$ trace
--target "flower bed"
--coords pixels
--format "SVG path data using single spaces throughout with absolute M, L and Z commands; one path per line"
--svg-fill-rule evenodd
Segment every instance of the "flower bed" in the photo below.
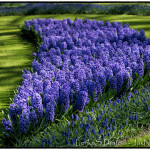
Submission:
M 38 53 L 33 54 L 35 58 L 32 63 L 33 73 L 24 69 L 22 85 L 18 89 L 18 94 L 15 95 L 14 99 L 14 103 L 9 106 L 9 121 L 5 117 L 3 120 L 3 125 L 5 129 L 13 133 L 14 131 L 14 127 L 18 124 L 21 134 L 25 134 L 30 124 L 35 125 L 45 116 L 47 121 L 53 122 L 56 116 L 56 115 L 65 113 L 69 110 L 78 111 L 82 112 L 85 107 L 99 100 L 102 95 L 110 89 L 115 90 L 118 94 L 125 83 L 126 88 L 128 90 L 136 78 L 136 72 L 140 78 L 142 77 L 147 73 L 150 68 L 150 40 L 146 38 L 143 30 L 139 31 L 130 29 L 128 24 L 122 25 L 122 23 L 112 22 L 114 23 L 84 19 L 85 20 L 75 19 L 74 22 L 69 19 L 60 20 L 48 19 L 40 19 L 34 20 L 29 21 L 25 21 L 25 27 L 27 31 L 35 30 L 42 39 L 42 43 L 39 47 Z M 105 88 L 108 82 L 107 91 Z
M 150 6 L 145 4 L 121 4 L 123 3 L 117 4 L 109 4 L 105 5 L 95 4 L 87 4 L 77 3 L 67 4 L 60 3 L 62 4 L 46 3 L 29 3 L 24 6 L 12 7 L 10 7 L 0 6 L 0 16 L 2 16 L 7 15 L 5 16 L 14 15 L 22 15 L 45 14 L 120 14 L 139 15 L 149 15 L 150 13 Z
M 150 110 L 149 112 L 150 100 L 149 102 L 150 96 L 150 84 L 143 88 L 145 89 L 141 89 L 137 91 L 135 90 L 127 95 L 122 96 L 119 100 L 118 98 L 113 101 L 109 100 L 105 103 L 104 101 L 99 105 L 97 107 L 86 110 L 81 114 L 72 115 L 70 120 L 64 120 L 61 122 L 48 127 L 43 131 L 30 140 L 26 140 L 23 144 L 18 144 L 15 146 L 22 147 L 110 147 L 117 146 L 123 142 L 125 142 L 125 140 L 138 135 L 142 130 L 148 130 L 149 124 L 150 123 L 149 118 Z M 132 147 L 136 146 L 136 143 L 133 143 Z

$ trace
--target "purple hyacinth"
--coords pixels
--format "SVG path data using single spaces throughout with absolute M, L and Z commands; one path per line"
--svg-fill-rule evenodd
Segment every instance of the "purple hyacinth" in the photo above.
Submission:
M 104 73 L 100 73 L 99 78 L 99 82 L 101 86 L 102 89 L 104 89 L 106 81 L 106 77 L 105 77 Z
M 78 80 L 75 80 L 73 84 L 74 90 L 76 95 L 77 93 L 78 95 L 78 93 L 80 90 L 80 84 Z
M 13 124 L 15 125 L 17 120 L 17 118 L 16 118 L 18 114 L 18 109 L 16 104 L 15 103 L 11 103 L 13 104 L 10 104 L 9 109 L 9 114 Z
M 121 71 L 119 72 L 118 72 L 116 77 L 117 81 L 117 91 L 118 93 L 121 89 L 123 84 L 123 72 Z
M 26 132 L 28 128 L 30 123 L 29 112 L 25 110 L 23 110 L 22 113 L 19 118 L 19 128 L 22 134 L 26 133 Z
M 31 97 L 31 104 L 33 108 L 37 110 L 37 117 L 40 118 L 43 116 L 43 110 L 42 99 L 40 95 L 41 94 L 39 94 L 35 92 L 34 91 Z
M 80 91 L 78 97 L 76 101 L 75 108 L 75 110 L 78 110 L 82 112 L 84 109 L 85 105 L 88 100 L 88 93 L 84 91 Z
M 66 112 L 70 105 L 70 100 L 69 96 L 70 92 L 70 86 L 69 82 L 68 82 L 64 84 L 61 91 L 60 96 L 60 104 L 64 112 Z
M 53 102 L 49 102 L 48 104 L 47 102 L 45 115 L 47 120 L 48 121 L 54 122 L 52 121 L 54 121 L 55 113 L 55 103 Z
M 30 27 L 30 22 L 28 21 L 23 22 L 25 23 L 25 27 L 29 28 L 27 29 L 30 30 L 31 26 Z
M 38 120 L 37 115 L 35 111 L 32 106 L 30 106 L 30 110 L 29 117 L 30 121 L 34 124 L 33 125 L 38 123 Z
M 54 96 L 55 95 L 51 95 L 46 93 L 46 94 L 43 95 L 43 104 L 46 109 L 46 107 L 47 103 L 52 102 L 54 102 L 55 101 Z
M 6 118 L 3 118 L 2 120 L 3 128 L 7 131 L 13 133 L 12 125 L 10 121 L 11 120 L 6 120 Z
M 136 70 L 140 77 L 142 77 L 144 74 L 144 63 L 142 59 L 140 59 L 138 65 L 137 70 Z
M 123 73 L 123 82 L 127 81 L 127 85 L 126 86 L 128 90 L 129 86 L 132 86 L 130 85 L 129 85 L 130 77 L 130 73 L 126 70 L 124 70 Z
M 35 90 L 38 94 L 39 93 L 43 92 L 43 84 L 42 80 L 35 79 L 33 82 L 34 92 Z
M 117 84 L 116 77 L 112 76 L 109 80 L 109 82 L 111 89 L 116 89 L 117 88 Z

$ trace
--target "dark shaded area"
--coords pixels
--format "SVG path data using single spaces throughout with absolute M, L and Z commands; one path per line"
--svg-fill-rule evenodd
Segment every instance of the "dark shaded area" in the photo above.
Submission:
M 15 23 L 15 25 L 22 20 L 24 20 L 24 17 L 22 16 L 17 16 L 16 18 L 11 21 L 8 25 L 14 25 Z
M 38 48 L 41 44 L 41 38 L 38 34 L 33 28 L 32 26 L 30 30 L 30 32 L 24 25 L 21 29 L 21 33 L 20 36 L 22 39 L 27 41 L 33 44 L 33 46 L 34 44 L 36 48 L 37 47 Z

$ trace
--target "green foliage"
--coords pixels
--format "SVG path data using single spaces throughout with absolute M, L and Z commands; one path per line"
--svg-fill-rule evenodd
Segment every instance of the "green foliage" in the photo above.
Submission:
M 146 106 L 143 102 L 144 99 L 147 98 L 147 104 L 150 105 L 149 99 L 149 95 L 150 93 L 148 90 L 144 89 L 140 89 L 134 94 L 133 92 L 129 101 L 127 100 L 127 96 L 123 97 L 122 97 L 124 102 L 128 106 L 122 105 L 122 111 L 118 110 L 121 108 L 116 108 L 115 106 L 106 104 L 105 108 L 102 103 L 102 102 L 99 102 L 99 107 L 97 107 L 93 108 L 93 112 L 92 113 L 91 108 L 86 110 L 88 111 L 87 112 L 83 112 L 78 114 L 79 118 L 79 120 L 75 121 L 75 125 L 72 125 L 72 120 L 70 119 L 65 119 L 61 120 L 57 123 L 55 122 L 49 126 L 32 138 L 32 139 L 27 146 L 29 139 L 25 139 L 27 140 L 22 144 L 28 147 L 82 147 L 109 147 L 116 146 L 120 145 L 122 140 L 124 143 L 124 139 L 128 139 L 132 137 L 132 138 L 138 135 L 141 131 L 146 130 L 149 124 L 146 120 L 149 120 L 150 113 L 148 111 L 144 117 L 142 113 L 146 110 Z M 113 131 L 109 130 L 111 137 L 105 137 L 106 142 L 108 140 L 113 141 L 118 143 L 105 143 L 105 145 L 103 139 L 102 142 L 103 144 L 100 145 L 97 140 L 95 136 L 91 133 L 89 136 L 87 134 L 87 139 L 83 144 L 82 140 L 85 133 L 85 124 L 90 122 L 88 120 L 88 115 L 91 115 L 93 119 L 92 120 L 91 122 L 92 126 L 91 131 L 94 127 L 97 134 L 100 128 L 101 130 L 101 125 L 103 119 L 104 121 L 105 117 L 107 117 L 109 123 L 110 122 L 111 118 L 115 119 L 115 125 L 116 129 Z M 135 119 L 131 120 L 124 118 L 123 112 L 124 113 L 128 116 L 130 115 L 130 111 L 132 111 L 134 117 L 138 112 L 138 118 L 136 121 Z M 68 131 L 69 128 L 71 132 L 69 139 L 69 144 L 66 144 L 66 137 L 62 136 L 62 132 L 64 131 Z M 77 137 L 78 137 L 77 143 L 73 146 L 70 143 L 71 139 Z M 99 124 L 96 120 L 96 116 L 100 116 L 103 111 L 103 115 L 100 122 Z M 82 116 L 84 120 L 84 124 L 82 129 L 81 130 L 80 125 L 82 118 Z M 41 141 L 47 140 L 47 142 L 49 138 L 51 142 L 51 145 L 47 144 Z M 108 133 L 106 129 L 103 129 L 105 134 L 107 134 Z M 116 115 L 120 115 L 120 118 L 116 119 Z M 122 123 L 124 125 L 122 130 L 120 127 Z M 55 134 L 55 139 L 53 139 L 53 134 Z M 101 140 L 101 135 L 99 135 L 99 140 Z M 110 114 L 109 109 L 113 110 Z M 126 120 L 128 123 L 128 125 L 125 125 Z M 135 102 L 131 102 L 134 98 Z M 94 136 L 91 140 L 90 136 Z M 137 105 L 139 101 L 140 105 Z M 105 102 L 105 99 L 102 101 Z M 142 91 L 145 90 L 145 92 Z M 142 120 L 146 121 L 144 122 Z M 140 125 L 142 124 L 143 126 Z
M 38 34 L 33 28 L 32 25 L 30 30 L 28 30 L 27 27 L 23 26 L 20 27 L 21 31 L 21 34 L 22 38 L 23 38 L 34 44 L 37 48 L 38 50 L 38 48 L 41 44 L 41 38 Z

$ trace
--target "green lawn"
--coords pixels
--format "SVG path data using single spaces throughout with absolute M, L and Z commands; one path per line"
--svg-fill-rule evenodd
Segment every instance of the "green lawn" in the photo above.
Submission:
M 58 19 L 71 18 L 69 19 L 82 18 L 80 19 L 86 18 L 100 20 L 108 21 L 112 22 L 114 21 L 126 23 L 129 23 L 130 27 L 131 28 L 141 30 L 139 29 L 144 29 L 146 33 L 146 36 L 150 38 L 150 16 L 145 16 L 123 15 L 101 15 L 71 14 L 66 14 L 64 15 L 58 14 L 54 15 L 45 15 L 23 16 L 8 16 L 0 17 L 0 112 L 4 109 L 9 107 L 10 102 L 11 104 L 10 98 L 12 98 L 13 100 L 14 94 L 14 89 L 15 91 L 20 83 L 21 85 L 22 79 L 22 71 L 24 68 L 29 69 L 31 66 L 33 58 L 32 59 L 32 54 L 35 49 L 35 47 L 31 44 L 24 40 L 20 38 L 19 34 L 20 32 L 19 26 L 24 24 L 24 20 L 29 20 L 33 18 L 53 18 Z M 2 119 L 2 113 L 0 113 L 0 120 Z

